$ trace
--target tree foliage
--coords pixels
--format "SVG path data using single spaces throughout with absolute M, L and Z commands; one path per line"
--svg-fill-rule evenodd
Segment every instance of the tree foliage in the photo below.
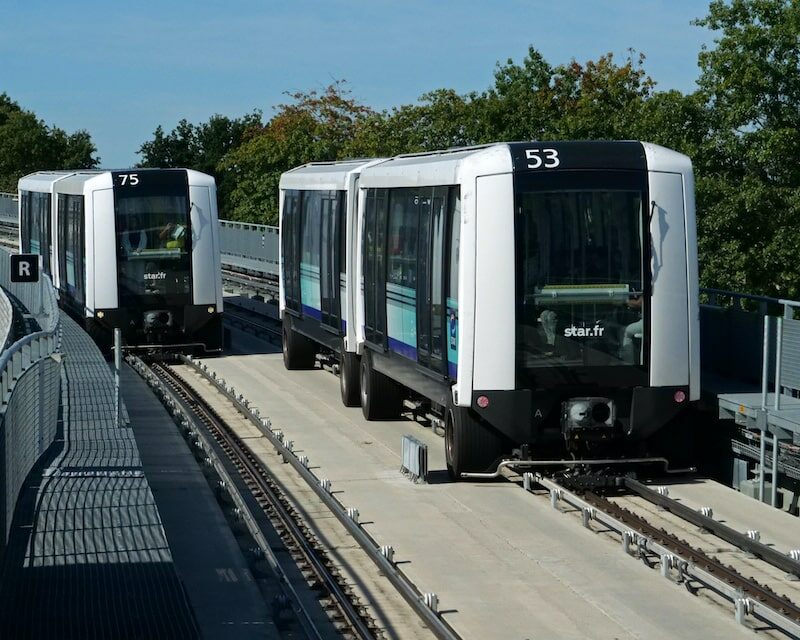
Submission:
M 703 277 L 708 285 L 739 288 L 773 295 L 800 296 L 800 166 L 797 161 L 800 154 L 800 4 L 792 0 L 714 0 L 710 5 L 708 15 L 696 23 L 716 32 L 715 47 L 700 52 L 701 75 L 698 84 L 710 111 L 709 134 L 703 163 L 698 168 L 699 231 Z M 720 239 L 724 239 L 722 250 L 718 250 Z
M 286 93 L 289 101 L 277 107 L 276 113 L 266 125 L 251 129 L 243 143 L 226 156 L 220 166 L 224 176 L 234 184 L 229 203 L 230 214 L 233 219 L 277 225 L 278 187 L 280 174 L 289 169 L 310 161 L 329 161 L 347 156 L 348 146 L 361 122 L 372 115 L 373 111 L 352 98 L 344 83 L 336 81 L 322 91 Z
M 321 91 L 291 93 L 265 124 L 254 115 L 233 122 L 219 116 L 200 126 L 183 121 L 168 135 L 159 126 L 152 141 L 141 145 L 144 164 L 192 166 L 213 173 L 221 185 L 222 212 L 235 219 L 275 224 L 277 216 L 279 174 L 302 163 L 357 157 L 377 157 L 506 140 L 588 139 L 642 139 L 689 154 L 695 166 L 701 276 L 704 285 L 800 298 L 800 99 L 800 4 L 794 0 L 711 0 L 707 15 L 695 23 L 714 32 L 715 44 L 699 52 L 701 74 L 696 92 L 661 91 L 645 70 L 645 56 L 631 51 L 620 60 L 609 53 L 595 60 L 554 65 L 532 46 L 522 60 L 496 64 L 492 83 L 482 91 L 461 94 L 450 88 L 433 89 L 412 103 L 377 112 L 353 98 L 344 82 L 337 81 Z
M 89 134 L 85 131 L 68 134 L 60 128 L 48 126 L 29 111 L 24 110 L 5 93 L 0 96 L 0 192 L 16 192 L 19 178 L 35 171 L 46 170 L 95 168 L 100 160 L 95 156 L 96 150 Z
M 207 122 L 195 125 L 183 118 L 170 133 L 166 135 L 160 124 L 155 131 L 153 139 L 142 144 L 137 153 L 142 156 L 141 167 L 181 168 L 190 168 L 215 176 L 217 181 L 219 208 L 222 216 L 231 216 L 230 197 L 235 185 L 221 168 L 221 163 L 227 154 L 241 145 L 249 129 L 260 127 L 262 123 L 261 112 L 255 111 L 242 117 L 232 119 L 218 114 L 211 117 Z

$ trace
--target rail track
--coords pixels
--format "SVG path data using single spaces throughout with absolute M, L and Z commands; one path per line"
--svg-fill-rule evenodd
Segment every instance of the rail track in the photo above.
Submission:
M 654 490 L 630 478 L 620 479 L 628 494 L 640 497 L 655 509 L 649 510 L 630 504 L 621 505 L 619 497 L 604 495 L 581 489 L 572 490 L 561 481 L 539 474 L 524 473 L 522 481 L 524 489 L 535 492 L 539 486 L 547 490 L 551 504 L 555 508 L 565 505 L 579 514 L 584 527 L 592 529 L 595 522 L 598 526 L 597 531 L 614 532 L 619 535 L 624 553 L 642 560 L 650 567 L 659 568 L 662 576 L 684 586 L 694 595 L 703 587 L 733 604 L 736 620 L 742 624 L 751 616 L 789 637 L 800 638 L 800 607 L 795 603 L 800 591 L 793 582 L 800 574 L 800 555 L 795 551 L 785 554 L 759 542 L 754 532 L 745 533 L 737 532 L 711 517 L 710 513 L 696 512 L 682 503 L 668 497 L 666 490 Z M 660 513 L 671 514 L 691 526 L 678 526 L 675 519 L 668 519 Z M 754 571 L 771 578 L 759 580 L 749 574 Z M 795 600 L 777 590 L 790 589 Z M 759 563 L 778 571 L 759 570 Z M 727 561 L 720 560 L 718 556 L 723 552 L 727 554 Z
M 381 637 L 381 632 L 340 572 L 267 469 L 244 442 L 215 410 L 187 384 L 185 380 L 170 367 L 160 361 L 146 365 L 152 374 L 168 388 L 173 397 L 183 404 L 212 439 L 239 476 L 249 492 L 281 538 L 291 560 L 301 571 L 311 589 L 316 592 L 318 601 L 336 630 L 345 638 L 364 640 Z M 313 614 L 289 582 L 284 580 L 283 585 L 309 637 L 322 639 L 326 635 L 319 630 Z M 288 569 L 280 558 L 270 550 L 268 545 L 261 551 L 272 555 L 272 564 L 279 578 L 287 575 Z M 236 501 L 239 509 L 245 508 L 246 500 Z M 207 447 L 205 453 L 212 454 Z M 251 522 L 258 519 L 251 516 Z
M 346 638 L 382 638 L 383 633 L 341 572 L 328 556 L 324 548 L 260 458 L 198 391 L 170 366 L 162 362 L 145 363 L 137 358 L 129 358 L 131 362 L 153 386 L 159 386 L 169 394 L 168 404 L 180 403 L 204 429 L 244 483 L 248 491 L 283 540 L 292 562 L 301 570 L 309 586 L 318 593 L 318 601 L 337 630 Z M 308 468 L 308 461 L 294 454 L 291 442 L 285 442 L 278 431 L 273 443 L 285 461 L 300 471 L 303 478 L 317 493 L 336 503 L 339 508 L 334 513 L 404 598 L 422 621 L 437 638 L 455 640 L 459 637 L 437 612 L 438 599 L 432 594 L 423 594 L 406 578 L 395 564 L 391 547 L 380 546 L 358 525 L 358 513 L 343 509 L 323 480 L 317 479 Z M 303 610 L 302 598 L 292 592 L 291 585 L 285 585 L 309 637 L 321 637 L 314 632 L 311 612 Z M 225 386 L 208 376 L 197 363 L 190 359 L 183 361 L 225 393 Z M 248 408 L 244 399 L 225 394 L 241 413 L 250 412 L 250 418 L 258 419 Z M 278 576 L 285 576 L 287 571 L 270 549 L 264 549 L 265 555 L 272 555 L 271 564 Z M 238 509 L 245 509 L 245 499 L 235 500 Z M 230 477 L 225 484 L 232 485 L 236 481 Z M 211 446 L 202 448 L 211 455 Z M 267 426 L 262 431 L 272 433 Z

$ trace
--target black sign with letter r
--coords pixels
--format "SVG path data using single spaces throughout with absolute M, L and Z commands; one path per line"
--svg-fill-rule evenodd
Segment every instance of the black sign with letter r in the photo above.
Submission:
M 11 260 L 11 269 L 10 278 L 12 283 L 27 283 L 38 282 L 39 278 L 39 268 L 40 256 L 37 254 L 17 254 L 10 256 Z

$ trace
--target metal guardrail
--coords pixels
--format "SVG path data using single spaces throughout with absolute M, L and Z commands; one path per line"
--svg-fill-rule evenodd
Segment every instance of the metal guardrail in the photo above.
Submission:
M 14 226 L 18 225 L 18 194 L 0 193 L 0 224 L 12 225 Z
M 277 276 L 279 268 L 279 238 L 278 227 L 223 220 L 219 220 L 221 259 L 222 264 L 238 270 L 261 273 L 268 275 Z
M 438 596 L 434 593 L 422 593 L 403 571 L 394 557 L 394 548 L 388 545 L 380 545 L 359 521 L 359 511 L 352 507 L 347 507 L 337 498 L 329 480 L 317 477 L 311 469 L 311 464 L 307 456 L 298 456 L 293 441 L 288 440 L 282 432 L 273 428 L 270 420 L 261 416 L 259 410 L 251 406 L 249 401 L 239 394 L 204 363 L 187 356 L 181 356 L 181 361 L 189 366 L 229 399 L 243 416 L 251 422 L 270 442 L 283 459 L 293 467 L 342 524 L 433 633 L 442 640 L 457 640 L 459 636 L 444 618 L 439 608 Z
M 25 479 L 38 460 L 55 440 L 60 396 L 61 368 L 61 356 L 57 351 L 60 345 L 61 328 L 55 292 L 49 277 L 43 276 L 38 284 L 10 284 L 10 260 L 6 251 L 0 251 L 0 283 L 18 298 L 23 305 L 36 317 L 42 330 L 22 337 L 0 354 L 0 441 L 3 453 L 0 457 L 0 476 L 2 480 L 0 518 L 2 522 L 2 544 L 7 540 L 15 506 Z

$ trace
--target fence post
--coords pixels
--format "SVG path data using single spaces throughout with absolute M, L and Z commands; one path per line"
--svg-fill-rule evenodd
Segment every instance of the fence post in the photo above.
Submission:
M 115 374 L 115 427 L 120 428 L 120 379 L 121 357 L 121 330 L 118 328 L 114 328 L 114 352 Z

